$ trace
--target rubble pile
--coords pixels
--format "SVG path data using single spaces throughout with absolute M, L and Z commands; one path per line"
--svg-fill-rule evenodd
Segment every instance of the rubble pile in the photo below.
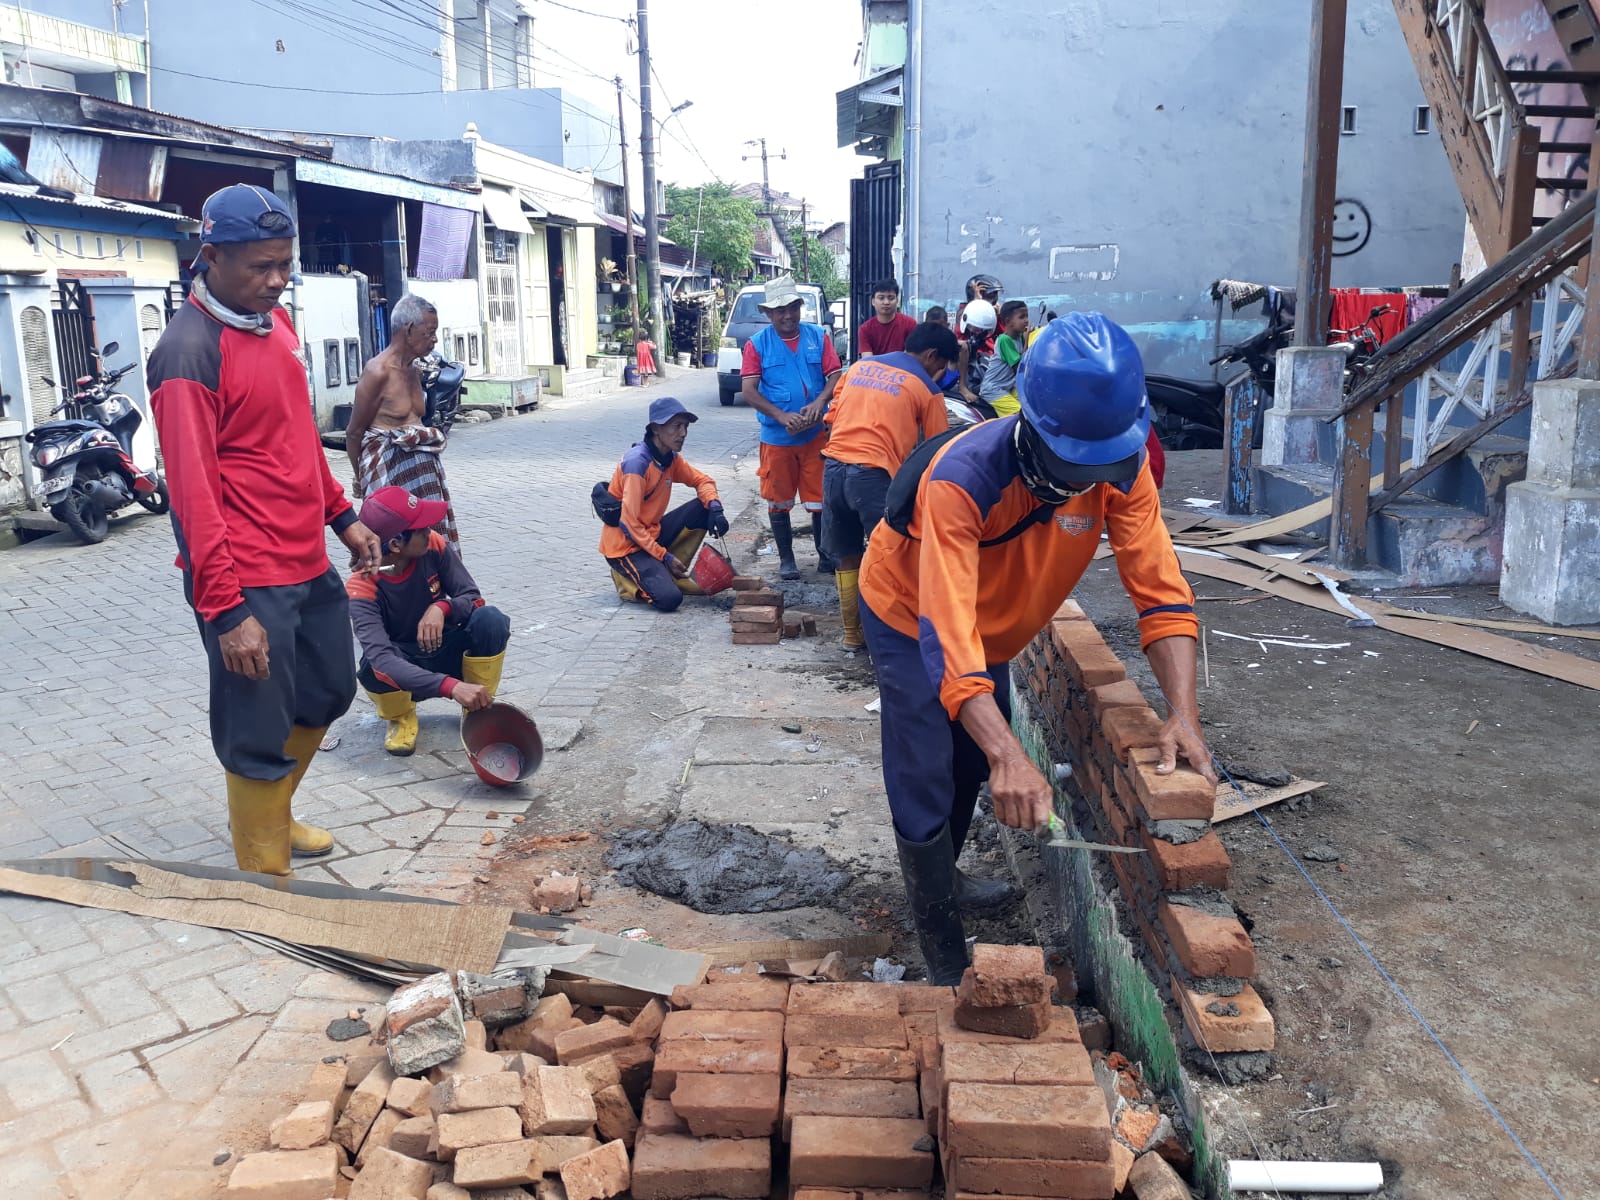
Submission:
M 942 1177 L 949 1200 L 1110 1200 L 1130 1177 L 1137 1152 L 1188 1154 L 1127 1060 L 1085 1049 L 1074 1009 L 1052 1004 L 1054 982 L 1039 948 L 979 946 L 960 990 L 909 984 L 809 982 L 730 967 L 636 1007 L 576 1007 L 565 993 L 544 994 L 545 971 L 533 967 L 487 977 L 446 971 L 397 990 L 370 1044 L 314 1066 L 303 1095 L 271 1126 L 271 1149 L 242 1158 L 228 1184 L 228 1200 L 614 1200 L 764 1200 L 786 1178 L 792 1200 L 924 1200 Z
M 1019 663 L 1057 758 L 1070 759 L 1094 840 L 1143 849 L 1146 853 L 1105 855 L 1155 962 L 1161 965 L 1191 1037 L 1204 1050 L 1199 1061 L 1227 1078 L 1252 1074 L 1247 1056 L 1259 1057 L 1275 1047 L 1274 1020 L 1250 982 L 1257 966 L 1253 943 L 1226 894 L 1232 862 L 1211 826 L 1216 790 L 1197 772 L 1182 764 L 1169 775 L 1156 774 L 1162 723 L 1079 605 L 1067 600 L 1048 628 L 1025 651 Z

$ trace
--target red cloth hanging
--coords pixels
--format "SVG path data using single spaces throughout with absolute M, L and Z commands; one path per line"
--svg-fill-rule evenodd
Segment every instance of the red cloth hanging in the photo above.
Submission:
M 1407 296 L 1403 293 L 1383 293 L 1363 292 L 1358 289 L 1334 289 L 1331 293 L 1329 343 L 1343 339 L 1346 333 L 1363 325 L 1374 308 L 1386 305 L 1390 306 L 1390 311 L 1379 317 L 1375 323 L 1380 346 L 1401 332 L 1407 326 Z

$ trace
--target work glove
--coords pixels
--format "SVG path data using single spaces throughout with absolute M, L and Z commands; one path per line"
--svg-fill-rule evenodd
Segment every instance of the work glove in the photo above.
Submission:
M 713 537 L 724 537 L 730 529 L 730 523 L 726 517 L 720 501 L 713 501 L 708 506 L 708 515 L 707 530 Z

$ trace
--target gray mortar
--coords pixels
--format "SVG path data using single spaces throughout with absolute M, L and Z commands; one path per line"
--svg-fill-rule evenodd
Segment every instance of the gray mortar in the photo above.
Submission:
M 1246 981 L 1237 977 L 1218 976 L 1202 978 L 1190 977 L 1176 956 L 1169 948 L 1167 954 L 1167 965 L 1172 978 L 1180 982 L 1190 990 L 1208 995 L 1233 996 L 1237 995 L 1242 991 Z
M 1234 1086 L 1254 1080 L 1266 1078 L 1272 1070 L 1273 1058 L 1269 1052 L 1239 1052 L 1217 1054 L 1210 1056 L 1202 1054 L 1195 1059 L 1197 1063 L 1216 1075 L 1226 1084 Z
M 1212 1001 L 1206 1005 L 1206 1011 L 1213 1015 L 1221 1017 L 1236 1017 L 1241 1013 L 1238 1004 L 1233 1002 Z
M 851 881 L 851 874 L 820 851 L 799 848 L 745 826 L 678 821 L 659 828 L 625 831 L 605 856 L 605 864 L 617 871 L 617 880 L 711 914 L 770 912 L 812 906 L 831 907 Z
M 1154 836 L 1175 845 L 1186 845 L 1200 840 L 1211 830 L 1211 822 L 1203 820 L 1181 819 L 1169 819 L 1150 822 L 1148 827 Z
M 1206 887 L 1195 887 L 1184 891 L 1165 893 L 1165 897 L 1170 903 L 1192 908 L 1216 917 L 1225 918 L 1235 918 L 1237 914 L 1232 903 L 1226 895 L 1217 889 Z

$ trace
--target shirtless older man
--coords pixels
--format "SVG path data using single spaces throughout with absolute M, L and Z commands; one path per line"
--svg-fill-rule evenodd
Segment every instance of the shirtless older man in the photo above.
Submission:
M 441 456 L 447 442 L 445 431 L 425 424 L 425 397 L 416 360 L 431 353 L 437 343 L 438 319 L 436 307 L 412 292 L 398 300 L 391 315 L 392 337 L 387 348 L 368 363 L 357 385 L 353 410 L 346 432 L 346 449 L 355 472 L 355 495 L 364 498 L 387 486 L 399 486 L 421 499 L 442 501 L 448 509 L 438 528 L 459 550 L 459 534 L 444 475 Z

